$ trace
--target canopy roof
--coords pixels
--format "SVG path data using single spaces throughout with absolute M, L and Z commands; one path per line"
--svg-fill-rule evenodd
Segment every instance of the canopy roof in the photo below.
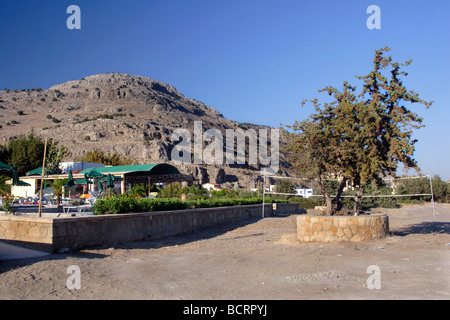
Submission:
M 2 162 L 0 162 L 0 170 L 3 170 L 12 171 L 12 167 Z
M 92 170 L 100 173 L 105 174 L 111 173 L 112 174 L 117 173 L 123 174 L 137 172 L 145 172 L 151 175 L 180 174 L 179 170 L 175 167 L 169 164 L 164 163 L 162 164 L 152 164 L 138 165 L 116 166 L 105 167 L 89 168 L 84 170 L 79 173 L 82 174 L 91 174 Z
M 29 171 L 27 173 L 26 171 L 26 176 L 37 175 L 41 175 L 42 173 L 42 166 L 41 166 L 37 168 Z M 56 171 L 52 170 L 49 170 L 45 173 L 50 174 L 56 174 Z

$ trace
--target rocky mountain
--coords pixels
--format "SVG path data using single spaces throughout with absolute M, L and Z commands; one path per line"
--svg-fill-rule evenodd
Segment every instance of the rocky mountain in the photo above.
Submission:
M 56 85 L 46 90 L 38 88 L 0 91 L 0 144 L 6 144 L 8 140 L 21 134 L 27 134 L 32 130 L 40 136 L 56 138 L 72 152 L 72 159 L 80 157 L 88 151 L 97 150 L 130 158 L 139 163 L 154 163 L 170 161 L 172 148 L 179 142 L 173 142 L 170 137 L 174 130 L 183 128 L 193 132 L 194 121 L 202 121 L 203 130 L 217 129 L 224 133 L 226 129 L 259 129 L 267 127 L 250 124 L 243 124 L 227 119 L 217 110 L 195 99 L 187 98 L 170 85 L 141 76 L 114 73 L 93 75 L 85 78 Z M 193 174 L 203 182 L 228 183 L 235 187 L 254 187 L 255 181 L 261 179 L 258 166 L 252 165 L 233 165 L 213 166 L 181 164 L 180 168 L 182 172 Z

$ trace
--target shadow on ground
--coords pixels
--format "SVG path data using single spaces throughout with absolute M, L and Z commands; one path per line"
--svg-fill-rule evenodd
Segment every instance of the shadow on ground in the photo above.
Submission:
M 74 257 L 86 259 L 102 259 L 108 256 L 106 255 L 89 252 L 76 252 L 72 254 L 49 254 L 44 256 L 16 259 L 0 260 L 0 274 L 16 268 L 22 267 L 43 261 L 50 261 L 63 260 L 69 257 Z
M 407 226 L 397 230 L 393 231 L 393 235 L 400 236 L 406 236 L 410 234 L 450 234 L 450 222 L 423 222 L 421 223 Z
M 250 219 L 238 220 L 240 221 L 227 222 L 215 227 L 211 227 L 188 233 L 184 233 L 159 239 L 152 239 L 151 236 L 146 238 L 130 242 L 109 246 L 116 249 L 152 249 L 164 247 L 181 245 L 196 241 L 205 240 L 216 237 L 233 230 L 259 221 L 262 218 L 248 218 Z M 87 250 L 105 249 L 107 247 L 93 247 Z

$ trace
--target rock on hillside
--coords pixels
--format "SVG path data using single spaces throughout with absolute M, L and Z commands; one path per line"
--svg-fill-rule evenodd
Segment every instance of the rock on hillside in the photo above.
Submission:
M 0 134 L 2 138 L 0 144 L 6 144 L 8 140 L 21 134 L 27 134 L 32 130 L 40 136 L 57 138 L 71 150 L 73 158 L 81 157 L 86 152 L 94 149 L 108 153 L 114 153 L 131 158 L 140 163 L 148 163 L 161 162 L 170 160 L 170 152 L 174 145 L 170 138 L 171 133 L 178 128 L 184 128 L 193 131 L 194 121 L 202 121 L 203 130 L 214 128 L 223 131 L 228 128 L 235 129 L 262 128 L 263 126 L 241 124 L 225 118 L 217 110 L 194 99 L 187 98 L 170 85 L 141 76 L 113 73 L 96 75 L 56 85 L 46 90 L 38 89 L 0 90 Z M 215 173 L 218 169 L 207 168 L 214 176 L 204 175 L 214 182 L 234 182 L 238 185 L 254 187 L 254 179 L 246 179 L 245 185 L 238 184 L 239 178 L 235 178 L 236 174 L 221 174 L 218 179 Z M 196 166 L 185 165 L 184 169 L 200 178 L 202 170 Z M 241 165 L 238 170 L 250 170 L 258 168 Z M 227 171 L 234 170 L 228 166 Z

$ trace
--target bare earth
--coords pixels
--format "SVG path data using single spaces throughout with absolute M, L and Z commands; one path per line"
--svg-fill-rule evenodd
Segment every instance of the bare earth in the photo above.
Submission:
M 252 220 L 222 226 L 187 235 L 183 235 L 158 241 L 137 242 L 113 248 L 102 248 L 85 250 L 74 254 L 55 254 L 44 257 L 18 260 L 0 261 L 0 299 L 233 299 L 271 299 L 450 299 L 450 204 L 436 204 L 437 223 L 434 222 L 431 204 L 424 205 L 404 206 L 399 209 L 375 209 L 389 215 L 392 235 L 384 239 L 357 243 L 298 243 L 295 237 L 296 227 L 296 215 Z M 72 265 L 79 266 L 81 273 L 81 288 L 69 290 L 67 286 L 67 268 Z M 366 271 L 371 264 L 380 267 L 381 289 L 368 289 L 366 281 L 372 275 Z

